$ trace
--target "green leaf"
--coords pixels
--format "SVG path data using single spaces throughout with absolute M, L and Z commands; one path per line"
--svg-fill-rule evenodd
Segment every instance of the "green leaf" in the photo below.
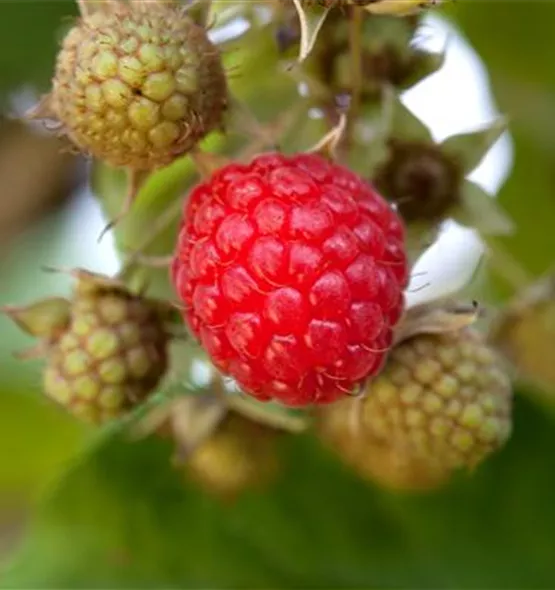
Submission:
M 11 495 L 19 502 L 35 501 L 44 491 L 45 485 L 59 472 L 67 469 L 67 461 L 77 454 L 83 445 L 88 431 L 87 427 L 80 423 L 42 396 L 39 390 L 33 392 L 17 389 L 7 389 L 4 379 L 0 391 L 0 429 L 3 439 L 2 460 L 0 466 L 0 498 Z
M 482 234 L 503 235 L 511 234 L 515 229 L 514 224 L 503 211 L 494 197 L 490 195 L 478 185 L 466 179 L 463 183 L 461 192 L 462 204 L 454 211 L 452 215 L 455 220 L 464 225 L 475 229 Z
M 507 128 L 507 124 L 504 118 L 499 118 L 483 129 L 469 133 L 459 134 L 449 137 L 441 143 L 441 149 L 447 155 L 451 156 L 458 164 L 461 168 L 464 174 L 468 174 L 477 167 L 486 154 Z
M 507 447 L 469 477 L 460 477 L 445 491 L 421 497 L 386 493 L 359 480 L 316 442 L 311 434 L 285 437 L 282 449 L 285 470 L 273 488 L 262 493 L 248 493 L 230 505 L 202 494 L 191 482 L 187 484 L 169 467 L 170 446 L 151 439 L 131 444 L 118 435 L 103 441 L 60 481 L 42 507 L 28 537 L 0 582 L 4 588 L 158 588 L 162 587 L 197 588 L 357 588 L 382 587 L 481 588 L 550 587 L 555 579 L 552 551 L 555 511 L 552 496 L 555 480 L 549 449 L 555 445 L 555 432 L 549 419 L 527 400 L 517 396 L 515 432 Z

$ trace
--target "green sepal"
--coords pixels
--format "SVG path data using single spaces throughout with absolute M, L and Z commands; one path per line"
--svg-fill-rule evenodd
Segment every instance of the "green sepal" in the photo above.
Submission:
M 443 67 L 446 55 L 445 51 L 437 52 L 431 52 L 418 49 L 412 51 L 412 55 L 411 57 L 413 62 L 411 74 L 407 79 L 403 81 L 400 87 L 403 90 L 407 90 Z
M 398 95 L 397 95 L 392 88 L 386 90 L 384 97 L 384 116 L 386 120 L 387 138 L 396 140 L 410 142 L 433 143 L 433 139 L 430 129 L 403 103 Z
M 457 163 L 464 175 L 468 174 L 476 168 L 490 149 L 507 129 L 507 121 L 504 117 L 500 117 L 483 129 L 467 133 L 454 135 L 445 139 L 440 145 L 441 150 L 449 157 L 451 157 Z
M 287 407 L 277 402 L 261 402 L 250 396 L 230 393 L 226 400 L 229 408 L 245 417 L 265 426 L 294 433 L 300 433 L 308 428 L 310 421 L 306 411 L 295 408 Z
M 482 188 L 478 185 L 466 179 L 462 184 L 460 193 L 461 199 L 461 204 L 453 210 L 452 216 L 455 220 L 463 225 L 476 229 L 479 233 L 493 235 L 508 235 L 514 233 L 514 225 L 512 221 L 504 211 L 494 197 L 490 195 Z
M 26 306 L 3 306 L 0 310 L 4 313 L 26 333 L 39 338 L 49 338 L 54 336 L 58 332 L 66 327 L 70 319 L 70 303 L 67 299 L 59 297 L 51 297 L 36 302 Z

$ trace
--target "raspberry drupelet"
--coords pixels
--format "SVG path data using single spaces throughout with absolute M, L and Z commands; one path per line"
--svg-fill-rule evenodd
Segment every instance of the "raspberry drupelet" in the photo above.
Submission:
M 277 400 L 288 406 L 328 403 L 357 391 L 364 380 L 380 371 L 392 341 L 392 331 L 405 309 L 403 292 L 408 282 L 408 267 L 404 245 L 404 226 L 394 209 L 368 184 L 352 172 L 315 154 L 284 155 L 270 152 L 254 158 L 249 164 L 230 164 L 216 171 L 212 177 L 194 188 L 186 204 L 171 272 L 176 291 L 184 306 L 184 319 L 220 371 L 233 377 L 244 391 L 261 400 Z

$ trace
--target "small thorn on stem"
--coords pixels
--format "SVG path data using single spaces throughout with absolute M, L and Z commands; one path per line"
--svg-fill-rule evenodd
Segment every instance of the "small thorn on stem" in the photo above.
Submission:
M 109 222 L 102 230 L 97 238 L 97 244 L 100 244 L 104 238 L 106 234 L 110 232 L 120 220 L 121 219 L 117 218 L 116 219 Z
M 41 271 L 52 274 L 65 274 L 70 275 L 73 273 L 73 269 L 66 267 L 55 267 L 47 265 L 43 265 L 40 267 Z
M 137 196 L 144 183 L 148 177 L 149 171 L 140 170 L 140 171 L 129 169 L 127 170 L 128 178 L 128 189 L 126 194 L 120 211 L 103 229 L 97 239 L 97 243 L 100 243 L 107 233 L 113 229 L 128 215 Z

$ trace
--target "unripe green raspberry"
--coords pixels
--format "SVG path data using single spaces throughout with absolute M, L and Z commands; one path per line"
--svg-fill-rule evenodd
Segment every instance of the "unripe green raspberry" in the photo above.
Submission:
M 171 336 L 169 323 L 172 311 L 170 304 L 132 293 L 115 280 L 82 271 L 75 271 L 78 280 L 71 300 L 56 298 L 44 300 L 24 308 L 12 308 L 5 310 L 25 331 L 41 338 L 40 349 L 48 361 L 43 374 L 44 394 L 79 418 L 97 424 L 119 416 L 141 402 L 154 390 L 167 369 L 167 349 Z
M 49 107 L 57 119 L 63 124 L 65 132 L 78 148 L 114 166 L 148 170 L 169 164 L 174 158 L 188 151 L 210 131 L 221 126 L 227 102 L 227 85 L 218 49 L 209 41 L 205 29 L 193 22 L 179 5 L 160 2 L 110 2 L 101 5 L 101 9 L 84 17 L 66 36 L 58 57 Z
M 511 432 L 511 383 L 492 350 L 487 346 L 479 332 L 470 327 L 438 335 L 419 334 L 394 348 L 382 373 L 367 386 L 367 396 L 361 399 L 350 399 L 321 410 L 320 419 L 321 433 L 360 473 L 391 487 L 413 489 L 433 487 L 445 480 L 455 469 L 475 466 L 506 442 Z

